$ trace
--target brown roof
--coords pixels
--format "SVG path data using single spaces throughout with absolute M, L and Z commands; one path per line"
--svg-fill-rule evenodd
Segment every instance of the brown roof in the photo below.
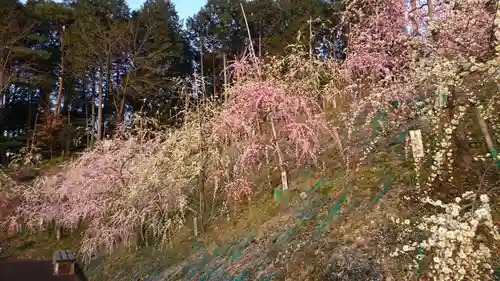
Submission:
M 53 276 L 53 266 L 52 261 L 38 260 L 11 260 L 9 261 L 0 261 L 0 281 L 85 281 L 86 279 L 78 266 L 75 270 L 77 274 L 70 276 Z

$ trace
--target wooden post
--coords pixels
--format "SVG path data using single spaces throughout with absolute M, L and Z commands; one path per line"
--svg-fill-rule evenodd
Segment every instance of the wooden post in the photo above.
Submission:
M 259 39 L 258 46 L 259 44 L 258 48 L 259 60 L 262 56 L 262 37 L 260 27 L 259 30 Z
M 285 166 L 283 157 L 280 146 L 278 141 L 276 129 L 274 123 L 274 122 L 271 117 L 270 120 L 271 128 L 273 136 L 273 137 L 275 144 L 276 151 L 277 151 L 279 166 L 281 174 L 281 179 L 282 189 L 287 191 L 288 187 L 287 172 Z
M 61 237 L 61 230 L 59 226 L 56 226 L 56 241 L 59 241 Z
M 485 139 L 486 144 L 490 153 L 494 150 L 493 143 L 486 124 L 481 114 L 480 110 L 477 106 L 474 108 L 476 113 L 478 124 Z
M 195 237 L 198 237 L 198 228 L 197 223 L 197 219 L 196 215 L 193 219 L 194 231 Z
M 313 37 L 312 30 L 312 16 L 310 12 L 309 21 L 309 58 L 311 62 L 313 57 L 312 42 L 312 35 Z

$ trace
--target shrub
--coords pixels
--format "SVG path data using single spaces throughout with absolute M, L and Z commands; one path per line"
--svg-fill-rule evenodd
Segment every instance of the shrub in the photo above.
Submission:
M 436 280 L 464 280 L 467 276 L 467 280 L 485 280 L 485 276 L 493 275 L 492 263 L 493 259 L 491 248 L 484 242 L 477 239 L 479 235 L 489 235 L 493 239 L 498 241 L 500 237 L 497 226 L 493 225 L 489 198 L 486 194 L 480 195 L 478 208 L 474 209 L 475 196 L 473 192 L 466 192 L 460 197 L 455 198 L 454 202 L 446 204 L 440 201 L 427 198 L 422 201 L 445 211 L 428 216 L 424 216 L 415 224 L 416 228 L 409 231 L 423 231 L 428 238 L 419 242 L 407 241 L 407 244 L 393 252 L 391 256 L 411 254 L 418 257 L 414 264 L 419 264 L 422 259 L 429 260 L 430 264 L 427 275 Z M 416 249 L 422 248 L 425 254 L 415 255 Z M 408 219 L 401 224 L 411 227 Z

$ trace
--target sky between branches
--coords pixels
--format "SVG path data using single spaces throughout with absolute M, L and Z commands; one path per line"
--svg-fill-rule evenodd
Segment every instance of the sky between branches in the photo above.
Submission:
M 179 15 L 180 19 L 186 19 L 186 18 L 191 16 L 198 12 L 202 6 L 206 3 L 206 0 L 172 0 Z M 145 0 L 127 0 L 128 3 L 131 10 L 135 10 L 140 8 L 144 1 Z

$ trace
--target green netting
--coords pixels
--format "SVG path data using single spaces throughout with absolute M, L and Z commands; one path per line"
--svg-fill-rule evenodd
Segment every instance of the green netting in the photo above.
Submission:
M 260 269 L 270 263 L 262 260 L 256 265 L 247 264 L 238 274 L 231 275 L 227 274 L 229 268 L 245 254 L 245 250 L 249 246 L 256 235 L 254 230 L 250 234 L 238 242 L 214 248 L 213 251 L 201 250 L 201 244 L 193 237 L 193 250 L 199 255 L 197 258 L 186 263 L 182 270 L 182 274 L 184 280 L 213 281 L 229 281 L 258 280 L 269 281 L 281 275 L 280 271 L 276 271 L 258 278 L 255 274 Z M 318 218 L 319 222 L 317 228 L 317 233 L 322 234 L 333 217 L 341 213 L 341 206 L 346 200 L 350 191 L 346 186 L 340 196 L 334 201 L 330 200 L 327 196 L 322 196 L 320 191 L 324 186 L 333 185 L 334 181 L 329 181 L 327 177 L 322 177 L 303 192 L 308 193 L 316 191 L 314 195 L 308 197 L 296 203 L 298 206 L 295 210 L 296 214 L 295 216 L 296 221 L 295 225 L 283 231 L 272 233 L 269 237 L 277 248 L 283 250 L 298 237 L 305 225 L 301 222 L 313 220 L 317 212 L 330 204 L 333 204 L 330 208 L 326 216 Z M 372 204 L 378 203 L 381 197 L 387 193 L 395 178 L 394 176 L 384 177 L 384 188 L 374 199 L 370 199 Z M 155 274 L 150 274 L 144 280 L 150 281 L 155 280 Z M 276 192 L 280 198 L 284 192 Z M 347 179 L 342 179 L 341 183 L 345 184 Z M 166 280 L 178 280 L 178 276 L 175 278 Z
M 295 218 L 300 221 L 306 221 L 311 220 L 314 216 L 314 211 L 311 205 L 309 204 L 302 206 L 299 212 L 299 213 Z
M 280 245 L 285 245 L 291 241 L 292 241 L 293 237 L 299 233 L 301 227 L 300 226 L 296 226 L 292 228 L 281 232 L 277 233 L 275 240 L 275 244 Z
M 305 190 L 304 191 L 305 193 L 309 193 L 315 189 L 316 188 L 321 186 L 323 182 L 326 177 L 322 177 L 316 181 L 313 185 Z
M 418 265 L 417 274 L 417 281 L 419 281 L 422 275 L 423 271 L 422 265 L 422 261 L 421 259 L 424 249 L 421 247 L 419 247 L 417 254 Z
M 280 272 L 276 272 L 272 273 L 270 275 L 261 277 L 261 280 L 264 281 L 269 281 L 273 279 L 275 277 L 279 276 L 280 274 Z
M 496 261 L 497 265 L 494 275 L 494 280 L 496 281 L 500 281 L 500 258 L 496 258 L 498 259 Z
M 443 107 L 446 107 L 447 105 L 447 94 L 446 92 L 442 92 L 441 94 L 440 92 L 440 96 Z
M 256 233 L 257 232 L 253 231 L 252 232 L 249 236 L 244 239 L 239 243 L 237 245 L 231 254 L 231 261 L 234 261 L 238 259 L 242 254 L 242 253 L 244 250 L 250 243 L 256 235 Z
M 490 152 L 490 154 L 495 161 L 496 159 L 497 166 L 500 167 L 500 159 L 498 157 L 498 153 L 495 149 L 491 149 Z
M 406 137 L 408 136 L 409 132 L 407 129 L 406 131 L 405 131 L 401 133 L 396 137 L 391 140 L 391 143 L 403 143 Z
M 340 213 L 340 207 L 341 205 L 345 200 L 347 198 L 348 190 L 346 189 L 341 195 L 338 199 L 335 204 L 329 211 L 327 215 L 320 223 L 317 228 L 318 232 L 324 232 L 325 229 L 328 223 L 332 218 L 336 214 Z
M 202 272 L 206 265 L 210 263 L 215 257 L 214 257 L 210 255 L 204 255 L 195 262 L 191 264 L 192 265 L 188 267 L 183 270 L 184 271 L 185 279 L 189 280 L 196 276 L 198 273 Z
M 385 183 L 383 191 L 379 193 L 375 199 L 374 200 L 372 204 L 376 204 L 382 198 L 384 194 L 386 194 L 389 188 L 393 183 L 395 179 L 394 175 L 391 175 L 386 178 L 385 181 L 387 183 Z
M 183 269 L 185 280 L 190 280 L 196 276 L 201 275 L 198 279 L 199 281 L 218 280 L 245 280 L 245 274 L 241 274 L 233 276 L 227 276 L 224 272 L 228 270 L 221 270 L 221 274 L 215 274 L 221 269 L 221 265 L 217 263 L 214 265 L 209 265 L 217 259 L 226 256 L 228 252 L 232 262 L 236 261 L 242 254 L 245 249 L 257 234 L 254 230 L 251 234 L 235 245 L 227 249 L 223 247 L 216 247 L 209 255 L 208 253 L 202 256 L 195 261 L 187 264 Z
M 235 275 L 236 276 L 231 276 L 226 280 L 229 281 L 238 281 L 249 280 L 249 273 L 246 269 L 243 273 Z
M 196 237 L 193 237 L 192 240 L 193 248 L 194 252 L 196 252 L 201 249 L 201 244 L 198 242 Z

